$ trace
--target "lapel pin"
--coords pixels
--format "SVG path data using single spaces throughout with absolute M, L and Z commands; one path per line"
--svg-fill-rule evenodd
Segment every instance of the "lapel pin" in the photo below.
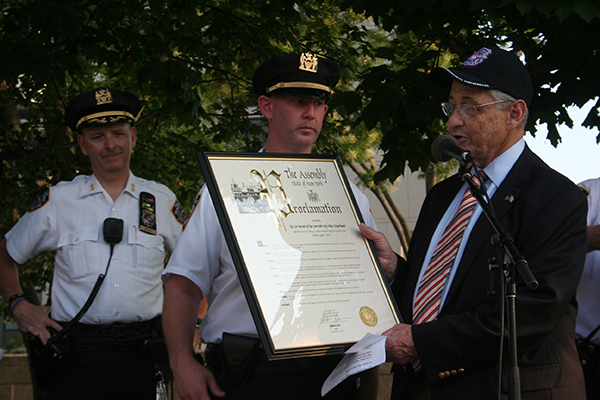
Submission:
M 514 196 L 512 195 L 507 195 L 504 200 L 510 202 L 508 203 L 512 203 L 514 200 Z

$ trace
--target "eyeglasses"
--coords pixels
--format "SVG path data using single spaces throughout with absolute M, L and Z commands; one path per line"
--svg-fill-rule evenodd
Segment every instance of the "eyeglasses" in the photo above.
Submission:
M 500 100 L 497 101 L 479 105 L 465 104 L 460 104 L 456 106 L 446 102 L 441 102 L 442 109 L 445 115 L 449 118 L 453 113 L 456 108 L 460 115 L 465 118 L 471 118 L 475 117 L 477 109 L 491 105 L 507 102 L 512 100 Z

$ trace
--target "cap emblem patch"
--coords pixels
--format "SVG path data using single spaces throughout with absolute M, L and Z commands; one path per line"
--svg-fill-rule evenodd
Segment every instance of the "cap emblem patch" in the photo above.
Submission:
M 315 55 L 311 53 L 305 52 L 307 53 L 302 53 L 300 57 L 300 62 L 299 69 L 302 70 L 314 73 L 317 73 L 318 67 L 318 57 Z
M 105 104 L 113 102 L 112 95 L 109 89 L 100 89 L 96 91 L 95 96 L 97 103 L 97 105 Z
M 488 59 L 492 52 L 492 50 L 488 48 L 485 47 L 477 51 L 468 58 L 463 64 L 464 67 L 475 67 L 482 63 L 483 62 Z

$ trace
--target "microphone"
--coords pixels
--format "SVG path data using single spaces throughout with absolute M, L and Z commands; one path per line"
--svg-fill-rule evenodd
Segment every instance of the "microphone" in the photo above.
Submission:
M 112 246 L 118 243 L 122 240 L 123 232 L 124 221 L 122 219 L 112 218 L 106 218 L 103 225 L 103 233 L 105 241 Z
M 461 148 L 458 144 L 455 138 L 450 135 L 439 135 L 433 142 L 431 146 L 431 152 L 433 156 L 437 161 L 444 162 L 451 160 L 453 158 L 458 160 L 461 164 L 465 163 L 474 162 L 474 158 L 470 152 Z

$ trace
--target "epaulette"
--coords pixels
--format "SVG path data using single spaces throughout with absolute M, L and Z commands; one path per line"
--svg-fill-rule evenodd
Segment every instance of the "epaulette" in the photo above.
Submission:
M 578 186 L 586 195 L 586 197 L 589 196 L 590 192 L 586 187 L 580 185 Z

